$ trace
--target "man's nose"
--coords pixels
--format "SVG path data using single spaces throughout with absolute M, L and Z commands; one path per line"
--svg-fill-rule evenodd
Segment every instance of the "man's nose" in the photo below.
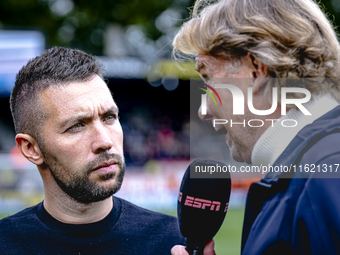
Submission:
M 113 135 L 111 130 L 105 127 L 104 123 L 99 123 L 94 125 L 94 127 L 92 135 L 92 142 L 93 140 L 92 147 L 92 151 L 95 153 L 99 153 L 107 151 L 111 149 L 114 145 L 113 141 L 112 136 Z
M 198 115 L 201 120 L 209 122 L 210 121 L 212 121 L 213 117 L 213 115 L 210 110 L 208 106 L 206 106 L 206 113 L 203 112 L 202 105 L 201 105 L 198 111 Z

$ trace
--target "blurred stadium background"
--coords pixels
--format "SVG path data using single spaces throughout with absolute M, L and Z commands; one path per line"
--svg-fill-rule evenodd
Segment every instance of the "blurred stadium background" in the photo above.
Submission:
M 14 213 L 43 200 L 43 186 L 36 167 L 23 158 L 16 147 L 14 141 L 15 134 L 9 107 L 9 98 L 16 74 L 25 63 L 48 48 L 55 46 L 63 46 L 81 49 L 96 56 L 104 63 L 109 86 L 120 109 L 120 118 L 124 133 L 124 147 L 127 166 L 126 176 L 122 188 L 117 195 L 141 206 L 175 215 L 178 190 L 182 176 L 190 161 L 190 78 L 198 78 L 191 62 L 182 63 L 182 71 L 171 61 L 171 42 L 179 27 L 189 16 L 194 0 L 134 0 L 128 1 L 50 0 L 0 0 L 0 166 L 0 218 Z M 226 220 L 216 239 L 216 250 L 218 254 L 239 254 L 245 195 L 252 179 L 234 179 L 230 207 Z M 336 26 L 340 15 L 340 0 L 325 0 L 320 3 Z

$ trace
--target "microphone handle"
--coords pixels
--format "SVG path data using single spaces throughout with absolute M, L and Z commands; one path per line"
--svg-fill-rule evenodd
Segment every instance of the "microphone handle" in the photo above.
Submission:
M 205 244 L 199 243 L 199 242 L 188 239 L 187 238 L 187 243 L 186 248 L 187 252 L 191 255 L 203 255 L 203 251 L 205 246 Z
M 203 252 L 199 252 L 198 250 L 194 250 L 193 253 L 193 255 L 203 255 Z

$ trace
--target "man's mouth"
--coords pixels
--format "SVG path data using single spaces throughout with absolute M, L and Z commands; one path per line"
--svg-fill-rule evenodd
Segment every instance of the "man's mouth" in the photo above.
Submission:
M 229 134 L 227 130 L 224 126 L 220 125 L 222 126 L 220 126 L 217 128 L 215 128 L 216 132 L 221 135 L 225 135 L 225 139 L 227 144 L 229 147 L 231 146 L 229 138 Z
M 102 163 L 93 169 L 92 172 L 103 173 L 108 173 L 116 171 L 118 163 L 118 162 L 114 160 L 110 160 Z
M 212 124 L 214 128 L 217 133 L 222 135 L 227 134 L 227 130 L 223 124 L 219 123 L 217 123 L 219 124 L 215 123 L 215 118 L 213 118 L 211 119 L 212 123 Z
M 223 126 L 217 130 L 215 131 L 219 134 L 224 135 L 228 133 L 227 129 Z

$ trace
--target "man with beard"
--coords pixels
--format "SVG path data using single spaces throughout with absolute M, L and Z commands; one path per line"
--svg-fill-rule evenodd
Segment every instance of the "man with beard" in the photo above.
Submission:
M 21 152 L 28 160 L 36 165 L 43 180 L 45 197 L 43 202 L 0 221 L 0 254 L 168 254 L 173 245 L 179 242 L 184 243 L 175 218 L 143 209 L 112 195 L 118 191 L 122 183 L 125 167 L 123 152 L 123 133 L 118 117 L 118 109 L 103 78 L 103 66 L 91 56 L 81 51 L 56 47 L 29 61 L 19 72 L 11 96 L 10 103 L 16 131 L 16 142 Z
M 195 53 L 196 69 L 207 84 L 208 91 L 219 96 L 222 104 L 215 104 L 209 96 L 199 111 L 200 118 L 211 123 L 217 132 L 226 131 L 224 139 L 229 147 L 232 159 L 254 165 L 256 170 L 266 167 L 267 174 L 262 180 L 251 185 L 248 192 L 243 227 L 241 253 L 246 255 L 279 254 L 340 254 L 340 166 L 340 108 L 339 104 L 340 94 L 339 78 L 340 74 L 340 47 L 334 28 L 316 2 L 311 0 L 231 0 L 211 1 L 197 0 L 193 9 L 192 18 L 184 24 L 175 38 L 173 43 L 175 51 L 191 55 Z M 187 254 L 183 246 L 177 246 L 172 249 L 173 254 Z M 205 255 L 214 254 L 212 241 L 205 248 Z M 273 100 L 275 95 L 280 94 L 282 99 Z M 231 84 L 234 90 L 224 87 Z

